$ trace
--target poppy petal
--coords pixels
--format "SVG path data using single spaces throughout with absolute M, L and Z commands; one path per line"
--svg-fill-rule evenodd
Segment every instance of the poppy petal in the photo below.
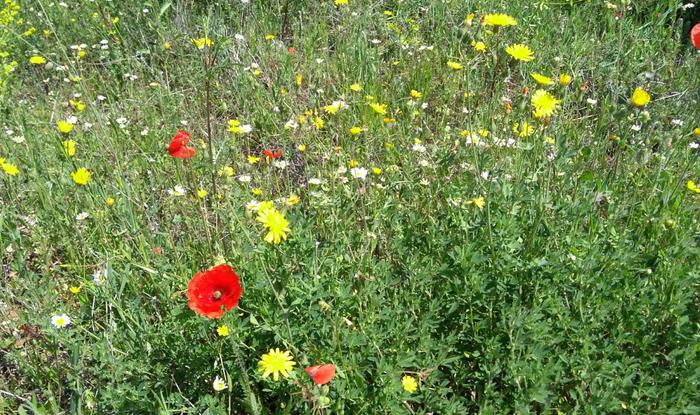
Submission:
M 309 367 L 304 370 L 311 376 L 311 377 L 315 384 L 322 385 L 328 383 L 332 380 L 335 375 L 336 371 L 335 365 L 331 364 L 327 364 L 323 365 L 318 365 Z

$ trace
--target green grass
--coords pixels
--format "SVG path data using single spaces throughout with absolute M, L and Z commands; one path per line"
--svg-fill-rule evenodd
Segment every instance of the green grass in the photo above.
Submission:
M 279 414 L 692 414 L 700 412 L 699 287 L 700 195 L 686 188 L 689 180 L 700 182 L 696 128 L 700 126 L 699 56 L 686 39 L 690 25 L 700 20 L 697 8 L 683 11 L 681 1 L 612 1 L 613 10 L 602 1 L 350 1 L 348 6 L 306 1 L 133 1 L 55 2 L 27 0 L 16 14 L 0 13 L 0 91 L 0 156 L 21 170 L 14 177 L 0 170 L 0 335 L 0 413 Z M 239 273 L 244 290 L 239 306 L 215 321 L 199 316 L 188 307 L 186 292 L 191 276 L 224 261 Z M 294 194 L 302 201 L 295 206 L 274 203 L 290 222 L 289 238 L 278 245 L 265 242 L 265 231 L 246 205 L 251 199 L 276 201 Z M 262 379 L 256 363 L 270 347 L 290 351 L 298 365 L 289 380 Z M 542 87 L 561 100 L 561 109 L 547 122 L 533 117 L 530 96 Z M 166 149 L 178 128 L 191 132 L 197 155 L 189 160 L 172 159 Z M 329 385 L 315 387 L 302 368 L 321 363 L 335 363 L 338 373 Z M 506 12 L 519 22 L 489 35 L 479 22 L 483 14 Z M 525 43 L 536 52 L 533 62 L 514 62 L 503 50 L 512 43 Z M 276 148 L 284 150 L 285 170 L 264 159 L 252 166 L 245 158 Z M 571 85 L 537 86 L 530 73 L 573 75 Z M 653 96 L 646 108 L 633 108 L 629 96 L 639 86 Z M 464 131 L 489 130 L 483 146 L 465 144 Z M 250 135 L 232 135 L 226 129 L 231 118 L 253 126 Z M 367 95 L 388 106 L 389 124 L 369 107 Z M 92 173 L 87 186 L 75 185 L 70 174 L 82 166 Z M 519 139 L 511 128 L 524 120 L 534 126 L 533 135 Z M 403 391 L 400 379 L 408 374 L 420 381 L 416 393 Z M 352 160 L 369 171 L 366 180 L 354 179 L 349 172 Z M 55 123 L 76 116 L 74 131 L 62 136 Z M 331 116 L 322 107 L 342 99 L 348 107 Z M 73 322 L 57 330 L 50 317 L 65 313 Z M 209 36 L 215 44 L 198 50 L 189 39 Z M 292 130 L 284 125 L 309 111 L 307 122 Z M 66 156 L 62 140 L 76 141 L 76 155 Z M 218 375 L 229 388 L 215 393 L 211 384 Z M 486 42 L 486 54 L 472 50 L 472 39 Z M 87 107 L 80 113 L 69 102 L 76 94 Z M 167 193 L 178 184 L 187 190 L 180 198 Z M 228 325 L 231 336 L 217 336 L 220 324 Z M 46 57 L 47 64 L 29 64 L 33 55 Z M 450 70 L 446 61 L 461 62 L 464 70 Z M 355 138 L 348 132 L 353 125 L 366 129 Z M 326 125 L 320 130 L 311 125 L 317 115 Z M 71 45 L 86 44 L 82 59 Z M 107 275 L 100 285 L 93 281 L 96 271 Z M 476 15 L 471 26 L 463 23 L 470 11 Z M 483 209 L 472 201 L 484 197 Z

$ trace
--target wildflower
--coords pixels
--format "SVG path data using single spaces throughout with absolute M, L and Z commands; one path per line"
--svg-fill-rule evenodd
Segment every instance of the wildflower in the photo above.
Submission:
M 265 36 L 265 40 L 271 41 L 275 39 L 276 39 L 276 35 L 272 34 L 266 34 Z
M 561 86 L 567 86 L 570 84 L 572 80 L 572 76 L 568 74 L 564 73 L 559 75 L 559 82 Z
M 213 40 L 207 37 L 204 37 L 196 39 L 192 38 L 191 41 L 197 48 L 201 50 L 205 47 L 209 47 L 213 46 Z
M 249 133 L 252 131 L 252 127 L 248 124 L 244 124 L 242 125 L 240 121 L 235 119 L 233 120 L 229 120 L 228 123 L 228 131 L 234 134 L 242 135 L 245 134 Z
M 427 151 L 426 147 L 419 142 L 417 142 L 412 146 L 412 150 L 419 153 L 423 153 Z
M 350 173 L 352 177 L 356 179 L 365 180 L 368 173 L 367 169 L 360 167 L 354 167 L 350 169 Z
M 212 385 L 214 390 L 214 391 L 219 392 L 224 390 L 228 387 L 227 386 L 223 379 L 222 379 L 217 375 L 214 380 Z
M 481 41 L 473 41 L 472 40 L 471 45 L 477 52 L 485 52 L 487 49 L 487 47 L 485 43 Z
M 225 166 L 220 169 L 219 174 L 220 176 L 233 177 L 235 173 L 233 167 L 229 166 Z
M 224 325 L 219 326 L 216 331 L 219 336 L 224 337 L 229 336 L 230 332 L 228 326 L 224 324 Z
M 325 123 L 321 117 L 314 117 L 312 120 L 312 122 L 315 128 L 319 129 L 319 130 L 324 128 L 325 124 Z
M 248 155 L 247 158 L 248 163 L 252 165 L 253 165 L 259 162 L 260 160 L 260 158 L 252 155 Z
M 73 124 L 67 121 L 61 120 L 59 121 L 58 121 L 56 125 L 59 132 L 64 134 L 68 134 L 71 132 L 73 128 Z
M 294 206 L 300 202 L 300 197 L 295 194 L 293 194 L 286 198 L 285 203 L 289 206 Z
M 534 52 L 530 48 L 523 44 L 515 44 L 507 47 L 506 50 L 507 53 L 516 60 L 519 60 L 524 62 L 528 62 L 534 60 Z
M 110 207 L 114 205 L 116 201 L 115 200 L 115 199 L 111 197 L 107 197 L 105 200 L 106 205 Z
M 76 172 L 71 173 L 71 176 L 73 180 L 77 185 L 81 185 L 83 186 L 87 184 L 89 180 L 90 176 L 90 173 L 86 168 L 82 167 L 75 171 Z
M 263 354 L 261 358 L 258 362 L 258 371 L 262 373 L 262 377 L 266 378 L 272 373 L 274 381 L 278 381 L 280 373 L 285 378 L 289 377 L 289 372 L 291 372 L 296 364 L 293 360 L 293 358 L 289 351 L 282 352 L 279 348 L 274 349 L 270 349 L 267 354 Z
M 331 105 L 327 105 L 323 107 L 323 110 L 327 113 L 333 115 L 337 114 L 338 111 L 347 107 L 346 103 L 342 101 L 334 101 Z
M 695 129 L 694 127 L 693 134 L 696 136 L 700 136 L 700 127 L 696 127 Z
M 374 111 L 374 112 L 380 115 L 386 115 L 387 113 L 387 104 L 371 103 L 370 102 L 370 106 Z
M 551 78 L 539 73 L 535 72 L 536 73 L 531 73 L 531 76 L 538 84 L 543 85 L 550 85 L 554 83 L 554 82 Z
M 422 93 L 414 89 L 410 91 L 410 96 L 415 99 L 419 99 L 422 98 Z
M 557 109 L 561 101 L 557 99 L 548 92 L 541 89 L 537 89 L 531 98 L 531 104 L 533 105 L 534 109 L 533 115 L 538 118 L 547 117 L 552 116 Z
M 340 6 L 344 5 L 348 5 L 348 0 L 334 0 L 334 4 Z
M 523 121 L 522 124 L 516 123 L 513 128 L 513 132 L 517 134 L 519 138 L 524 138 L 528 137 L 533 134 L 534 130 L 534 127 L 525 121 Z
M 485 206 L 485 198 L 482 196 L 474 198 L 473 198 L 467 201 L 466 204 L 473 204 L 479 208 L 479 209 L 483 209 Z
M 307 147 L 305 144 L 299 144 L 297 147 L 298 151 L 302 153 L 304 153 L 306 151 Z
M 44 57 L 37 55 L 33 55 L 35 56 L 30 57 L 29 62 L 34 65 L 41 65 L 46 63 L 47 61 Z
M 349 167 L 354 168 L 352 167 L 357 167 L 359 164 L 356 160 L 352 159 L 349 162 Z
M 258 222 L 262 223 L 264 228 L 268 229 L 268 232 L 264 239 L 269 243 L 279 244 L 282 240 L 286 240 L 289 232 L 291 232 L 288 221 L 282 213 L 278 211 L 273 207 L 262 209 L 258 205 L 258 215 L 256 219 Z
M 506 14 L 502 14 L 488 14 L 483 17 L 482 25 L 487 26 L 499 27 L 500 26 L 516 26 L 518 22 L 514 18 Z
M 372 170 L 372 173 L 377 176 L 381 175 L 382 171 L 382 169 L 378 167 L 374 167 Z
M 76 142 L 73 140 L 64 140 L 62 143 L 64 150 L 65 154 L 70 157 L 74 156 L 76 151 L 75 148 Z
M 208 192 L 204 189 L 198 189 L 197 192 L 197 196 L 201 199 L 205 198 L 208 194 Z
M 11 175 L 9 176 L 14 176 L 20 173 L 20 170 L 13 164 L 5 162 L 4 161 L 3 159 L 0 159 L 0 166 L 6 174 Z
M 65 314 L 60 314 L 62 315 L 55 315 L 51 317 L 51 322 L 56 328 L 60 329 L 65 327 L 71 324 L 71 320 L 69 316 Z
M 283 156 L 282 150 L 278 149 L 273 151 L 271 150 L 265 149 L 264 148 L 263 153 L 267 158 L 275 159 L 279 158 Z
M 336 371 L 335 365 L 331 364 L 325 364 L 323 365 L 317 365 L 305 368 L 305 371 L 309 374 L 316 385 L 323 385 L 328 383 L 332 380 L 335 375 Z
M 172 46 L 170 42 L 169 41 L 165 41 L 163 45 L 163 48 L 167 50 L 170 50 Z
M 71 105 L 77 112 L 81 112 L 85 110 L 86 106 L 81 100 L 69 100 L 69 102 Z
M 363 131 L 364 130 L 360 127 L 355 126 L 351 128 L 350 127 L 349 131 L 352 136 L 355 136 L 361 134 Z
M 81 289 L 79 286 L 71 286 L 69 289 L 69 290 L 72 294 L 76 294 L 80 293 Z
M 359 92 L 363 89 L 361 85 L 357 83 L 353 83 L 355 84 L 350 85 L 350 89 L 354 92 Z
M 696 49 L 700 51 L 700 23 L 697 23 L 691 30 L 690 38 L 691 36 L 691 42 Z
M 229 265 L 222 264 L 212 268 L 204 272 L 197 272 L 190 281 L 187 289 L 188 307 L 200 315 L 209 318 L 219 318 L 223 316 L 225 312 L 237 306 L 239 300 L 243 292 L 240 283 L 240 278 Z
M 643 107 L 649 103 L 651 99 L 650 93 L 641 88 L 637 87 L 634 91 L 632 95 L 631 100 L 632 104 L 636 107 Z
M 403 389 L 407 392 L 411 394 L 415 392 L 416 391 L 418 387 L 418 383 L 415 377 L 406 375 L 402 377 L 401 381 Z
M 448 61 L 447 64 L 447 66 L 454 70 L 461 70 L 463 69 L 463 65 L 457 62 L 453 61 Z
M 687 183 L 687 189 L 693 192 L 698 193 L 700 194 L 700 189 L 694 181 L 690 180 Z
M 177 132 L 169 144 L 168 151 L 171 156 L 175 158 L 185 159 L 193 157 L 196 153 L 196 149 L 192 147 L 188 147 L 187 144 L 190 140 L 190 134 L 182 130 L 178 130 Z

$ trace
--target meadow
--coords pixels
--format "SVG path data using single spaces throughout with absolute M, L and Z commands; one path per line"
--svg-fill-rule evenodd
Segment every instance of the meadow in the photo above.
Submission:
M 690 31 L 700 20 L 700 3 L 674 0 L 245 0 L 109 1 L 1 0 L 0 15 L 0 414 L 700 414 L 700 39 Z

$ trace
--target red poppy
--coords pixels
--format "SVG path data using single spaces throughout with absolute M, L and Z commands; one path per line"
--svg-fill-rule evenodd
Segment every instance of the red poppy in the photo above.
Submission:
M 296 53 L 296 49 L 293 47 L 289 47 L 288 49 L 288 53 L 290 54 L 294 54 Z
M 278 150 L 273 151 L 266 149 L 264 149 L 263 152 L 264 155 L 270 158 L 275 159 L 282 157 L 282 151 L 278 149 Z
M 239 300 L 243 291 L 241 287 L 239 277 L 229 265 L 220 265 L 203 272 L 196 273 L 189 283 L 187 291 L 187 295 L 189 302 L 189 307 L 198 314 L 210 318 L 221 318 L 225 312 L 237 306 Z
M 335 376 L 336 368 L 333 364 L 326 364 L 324 365 L 319 365 L 308 367 L 304 370 L 310 375 L 316 385 L 322 385 L 330 382 L 333 378 Z
M 190 140 L 190 134 L 179 129 L 170 143 L 168 149 L 169 152 L 172 157 L 184 159 L 194 157 L 196 150 L 192 147 L 187 147 L 186 145 Z
M 692 28 L 691 33 L 691 42 L 696 49 L 700 50 L 700 23 L 698 23 Z

